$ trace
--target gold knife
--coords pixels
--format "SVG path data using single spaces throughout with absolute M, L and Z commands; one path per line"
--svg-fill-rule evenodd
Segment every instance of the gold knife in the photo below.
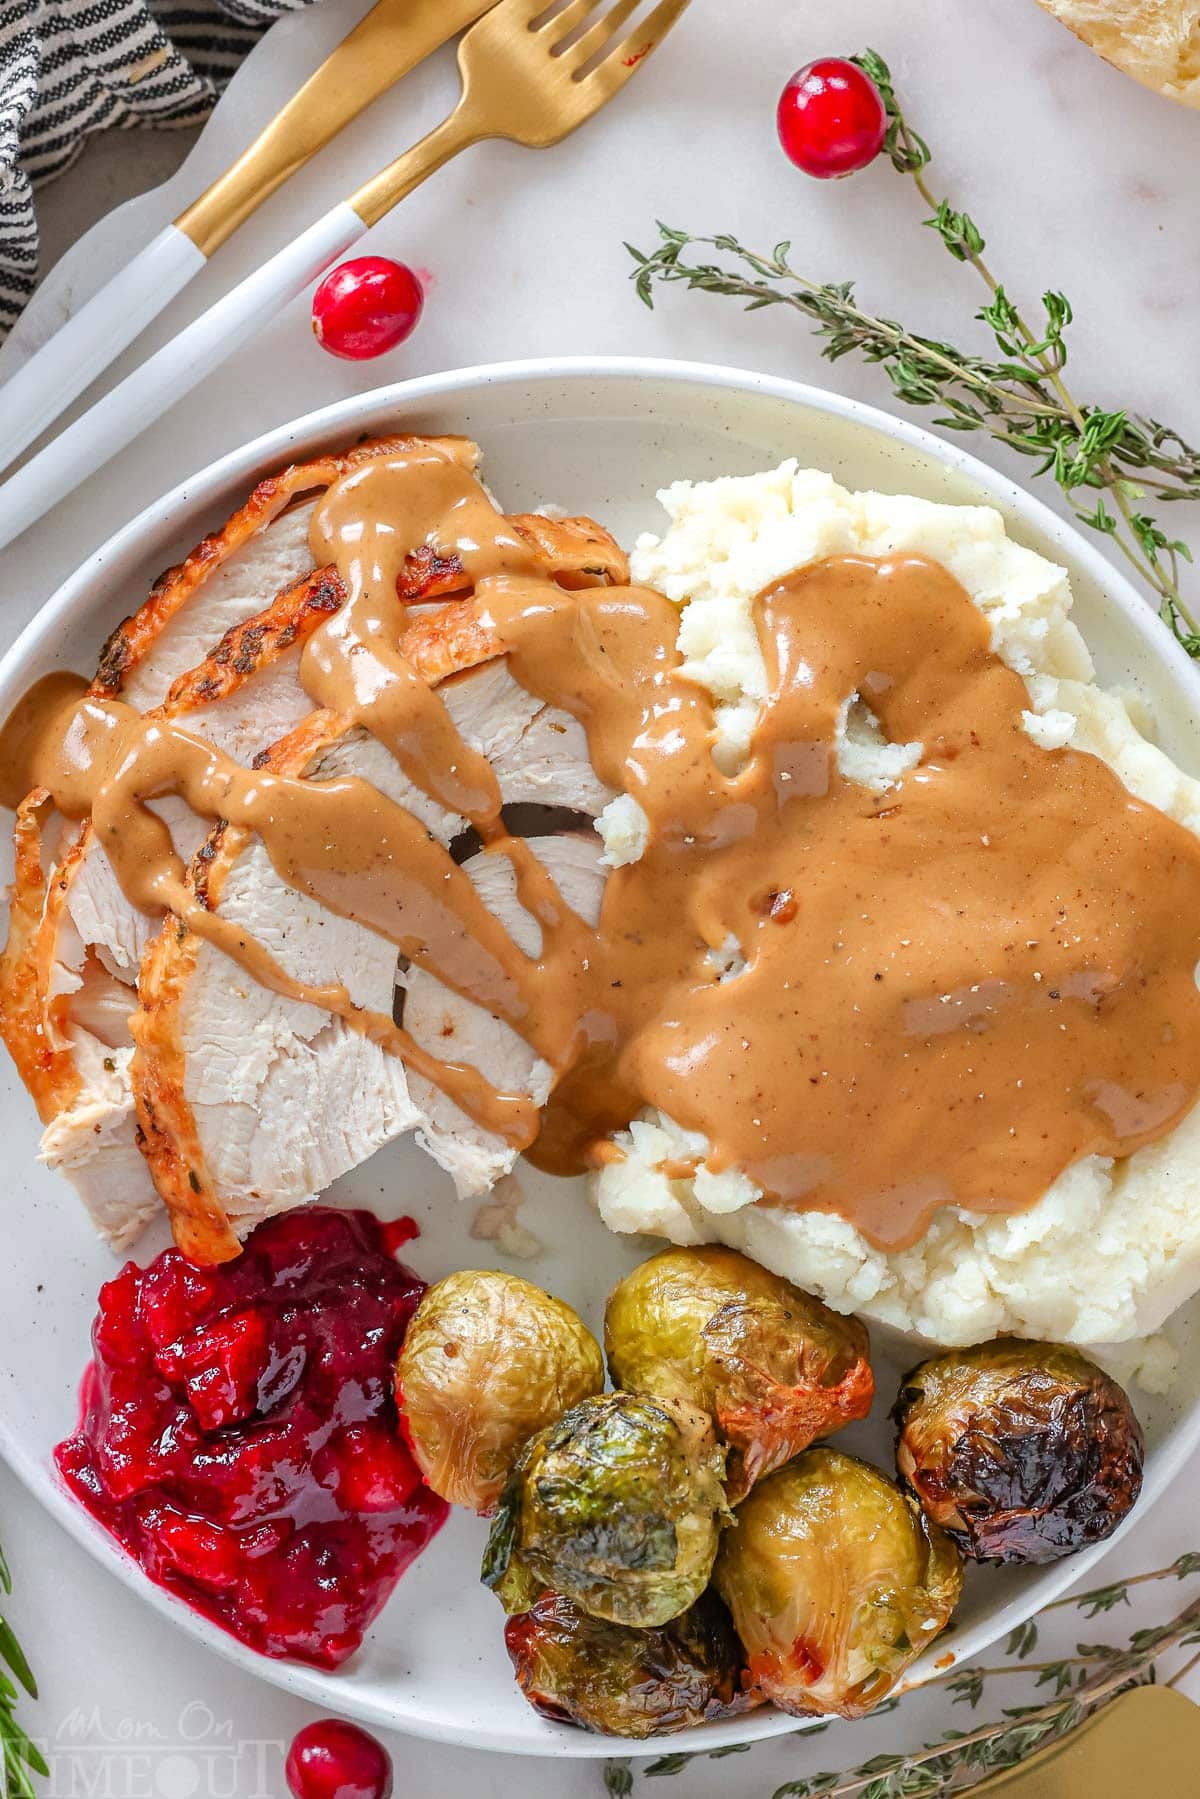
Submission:
M 1200 1708 L 1175 1689 L 1148 1685 L 1125 1694 L 1100 1708 L 1075 1730 L 1041 1750 L 1019 1766 L 989 1778 L 969 1789 L 971 1799 L 1131 1799 L 1132 1794 L 1151 1799 L 1191 1799 L 1200 1793 Z
M 238 226 L 363 110 L 430 54 L 488 11 L 494 0 L 378 0 L 229 169 L 142 249 L 0 388 L 0 415 L 5 421 L 0 469 L 14 461 L 175 297 Z

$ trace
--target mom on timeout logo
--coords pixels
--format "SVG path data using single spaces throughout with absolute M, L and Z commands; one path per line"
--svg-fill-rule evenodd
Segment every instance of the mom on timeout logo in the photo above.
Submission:
M 196 1700 L 183 1709 L 173 1729 L 131 1718 L 105 1718 L 98 1709 L 88 1712 L 78 1709 L 68 1714 L 51 1740 L 37 1741 L 49 1769 L 48 1779 L 38 1782 L 39 1799 L 280 1799 L 284 1786 L 285 1745 L 281 1740 L 236 1737 L 231 1722 L 219 1720 L 208 1706 Z

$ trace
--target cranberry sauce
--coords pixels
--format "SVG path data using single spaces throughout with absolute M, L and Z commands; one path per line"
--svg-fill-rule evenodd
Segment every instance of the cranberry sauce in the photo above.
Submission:
M 393 1363 L 424 1284 L 389 1255 L 386 1231 L 371 1214 L 311 1206 L 265 1222 L 253 1232 L 238 1260 L 215 1269 L 198 1269 L 172 1249 L 142 1270 L 130 1262 L 102 1288 L 93 1333 L 95 1361 L 83 1386 L 80 1429 L 55 1452 L 69 1488 L 155 1580 L 258 1651 L 334 1668 L 353 1652 L 404 1570 L 439 1528 L 449 1508 L 426 1488 L 398 1433 L 392 1386 Z

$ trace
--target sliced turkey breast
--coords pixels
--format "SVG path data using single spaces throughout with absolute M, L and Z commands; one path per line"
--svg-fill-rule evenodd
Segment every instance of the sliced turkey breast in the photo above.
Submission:
M 132 1044 L 127 1019 L 137 1003 L 136 983 L 142 955 L 162 921 L 136 908 L 123 894 L 103 846 L 86 820 L 57 860 L 34 943 L 44 1037 L 64 1047 L 75 1068 L 69 1094 L 47 1117 L 39 1158 L 64 1172 L 75 1186 L 99 1231 L 118 1249 L 132 1242 L 161 1205 L 142 1153 L 129 1073 Z M 306 573 L 264 607 L 228 629 L 200 664 L 174 676 L 154 713 L 181 718 L 225 753 L 245 764 L 303 719 L 310 709 L 298 677 L 303 640 L 342 600 L 341 588 L 318 571 Z M 166 796 L 151 805 L 169 826 L 177 854 L 189 861 L 210 830 L 179 797 Z M 159 691 L 179 652 L 186 608 L 164 625 L 163 669 L 154 646 L 135 672 L 142 694 Z M 247 545 L 219 569 L 243 610 L 249 602 L 248 561 L 274 578 L 282 560 L 260 546 L 254 556 Z M 95 994 L 102 975 L 110 977 L 104 998 L 105 1034 L 95 1032 Z M 266 540 L 285 527 L 289 514 L 262 529 Z M 218 611 L 202 605 L 199 589 L 191 603 L 214 620 Z M 118 1031 L 122 991 L 126 1023 Z M 127 674 L 123 698 L 133 686 L 134 674 Z
M 46 1122 L 41 1156 L 72 1178 L 102 1235 L 124 1249 L 158 1207 L 155 1180 L 176 1212 L 181 1178 L 193 1212 L 201 1166 L 212 1176 L 217 1237 L 246 1229 L 260 1216 L 310 1197 L 396 1134 L 420 1126 L 463 1187 L 474 1191 L 498 1162 L 455 1143 L 456 1118 L 435 1126 L 411 1098 L 402 1063 L 342 1020 L 266 993 L 207 945 L 186 975 L 163 954 L 158 923 L 129 904 L 89 823 L 62 832 L 45 795 L 30 795 L 17 818 L 18 876 L 4 966 L 11 976 L 0 1004 L 0 1027 Z M 176 718 L 241 763 L 269 761 L 321 777 L 363 773 L 449 843 L 465 825 L 412 787 L 379 744 L 326 715 L 313 715 L 298 678 L 303 642 L 345 595 L 335 570 L 309 567 L 310 494 L 363 460 L 411 447 L 412 439 L 386 439 L 291 469 L 262 483 L 226 525 L 156 583 L 144 607 L 112 634 L 92 691 Z M 437 599 L 466 589 L 461 564 L 415 551 L 401 586 L 419 626 L 413 654 L 425 679 L 446 682 L 446 699 L 463 735 L 493 761 L 506 803 L 539 802 L 594 816 L 610 797 L 589 766 L 583 732 L 571 717 L 553 714 L 515 684 L 466 601 Z M 237 845 L 171 796 L 152 802 L 185 860 L 203 847 L 194 877 L 302 980 L 343 982 L 357 1007 L 391 1014 L 396 976 L 395 948 L 286 888 L 256 842 Z M 622 552 L 594 522 L 527 515 L 512 519 L 565 587 L 629 579 Z M 463 439 L 433 439 L 442 452 L 474 468 L 477 451 Z M 147 992 L 143 963 L 152 964 L 151 1003 L 137 1032 L 131 1016 Z M 145 1073 L 135 1100 L 133 1035 Z
M 397 1056 L 341 1018 L 257 984 L 224 951 L 171 923 L 158 937 L 143 962 L 132 1083 L 156 1184 L 171 1212 L 177 1239 L 198 1261 L 214 1261 L 235 1252 L 237 1237 L 266 1215 L 307 1201 L 396 1136 L 413 1129 L 465 1192 L 480 1192 L 514 1164 L 516 1150 L 485 1136 L 423 1084 L 423 1097 L 437 1118 L 413 1097 L 412 1077 Z M 289 978 L 311 987 L 339 983 L 360 1012 L 391 1017 L 400 970 L 395 945 L 364 926 L 341 917 L 285 883 L 254 834 L 225 828 L 215 833 L 188 878 L 209 909 L 245 927 Z M 535 800 L 574 811 L 598 812 L 612 796 L 591 770 L 582 731 L 517 685 L 500 659 L 446 679 L 441 691 L 463 740 L 492 762 L 505 804 Z M 438 808 L 412 785 L 382 745 L 329 712 L 316 715 L 270 754 L 269 767 L 315 780 L 357 774 L 417 817 L 447 847 L 467 822 Z M 544 1098 L 549 1073 L 515 1034 L 454 995 L 463 1044 L 486 1046 L 490 1068 L 458 1046 L 452 1059 L 469 1061 L 505 1089 Z M 478 652 L 455 617 L 447 640 L 437 615 L 416 624 L 404 647 L 418 666 L 437 667 L 448 640 L 462 657 Z M 592 903 L 575 871 L 585 855 L 576 848 L 563 858 L 582 903 Z M 544 753 L 548 737 L 559 747 L 553 768 Z M 445 1060 L 445 1046 L 429 1041 L 430 1053 Z M 417 1011 L 434 1003 L 423 991 Z
M 127 1019 L 137 1003 L 136 982 L 142 955 L 162 922 L 134 907 L 119 888 L 108 855 L 86 822 L 59 864 L 44 909 L 35 949 L 45 1000 L 46 1027 L 68 1043 L 80 1079 L 71 1099 L 46 1122 L 40 1158 L 68 1175 L 101 1233 L 117 1247 L 125 1247 L 160 1206 L 149 1171 L 141 1155 L 129 1073 L 132 1042 Z M 160 710 L 186 714 L 188 723 L 237 760 L 247 763 L 265 746 L 304 715 L 307 706 L 298 680 L 299 648 L 291 648 L 262 669 L 247 670 L 240 687 L 188 713 L 183 702 Z M 168 825 L 178 854 L 190 860 L 210 828 L 179 799 L 168 795 L 152 806 Z
M 17 812 L 16 870 L 8 941 L 0 968 L 0 1029 L 46 1125 L 40 1157 L 72 1179 L 100 1232 L 118 1249 L 127 1247 L 160 1204 L 141 1153 L 128 1073 L 133 1040 L 121 1024 L 121 986 L 108 982 L 103 995 L 104 1032 L 95 1032 L 97 993 L 107 975 L 125 986 L 125 1017 L 135 1005 L 139 960 L 159 924 L 127 901 L 88 823 L 64 828 L 45 794 L 32 794 Z M 363 460 L 411 447 L 412 438 L 388 438 L 292 467 L 262 482 L 228 522 L 156 582 L 145 604 L 113 632 L 102 654 L 92 693 L 174 716 L 187 712 L 189 725 L 243 763 L 292 729 L 311 709 L 298 680 L 300 649 L 310 631 L 345 599 L 334 570 L 313 570 L 307 532 L 314 502 L 299 497 L 324 488 Z M 154 803 L 185 858 L 199 848 L 209 827 L 170 796 Z M 438 448 L 474 469 L 479 451 L 465 439 L 436 439 Z
M 87 823 L 58 867 L 38 934 L 37 955 L 42 969 L 48 1024 L 69 1043 L 80 1080 L 71 1100 L 46 1123 L 39 1157 L 71 1178 L 100 1233 L 121 1249 L 131 1241 L 161 1204 L 142 1155 L 129 1072 L 132 1044 L 128 1020 L 137 1003 L 137 978 L 142 956 L 162 921 L 141 911 L 122 892 L 105 850 Z M 191 712 L 182 704 L 160 708 L 180 716 L 224 752 L 246 765 L 278 736 L 301 721 L 309 708 L 298 678 L 300 649 L 290 648 L 275 663 L 246 672 L 241 687 Z M 152 806 L 168 825 L 177 854 L 190 861 L 210 829 L 176 796 L 165 796 Z
M 180 563 L 161 574 L 142 607 L 113 631 L 102 652 L 93 690 L 107 697 L 122 696 L 145 711 L 162 702 L 173 681 L 201 663 L 226 630 L 262 608 L 264 602 L 313 566 L 307 545 L 307 518 L 280 518 L 302 496 L 320 492 L 364 461 L 410 450 L 418 442 L 429 444 L 474 471 L 479 461 L 478 447 L 467 439 L 450 437 L 416 439 L 411 435 L 372 440 L 287 468 L 259 482 L 247 499 L 216 532 L 209 535 Z M 283 532 L 271 531 L 278 519 Z

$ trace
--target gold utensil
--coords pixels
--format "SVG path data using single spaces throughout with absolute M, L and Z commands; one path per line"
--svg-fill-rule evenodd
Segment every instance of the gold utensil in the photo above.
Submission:
M 281 109 L 236 162 L 178 216 L 173 224 L 208 258 L 252 212 L 364 110 L 420 62 L 480 17 L 495 0 L 379 0 Z
M 1018 1767 L 988 1778 L 971 1790 L 972 1799 L 1129 1799 L 1129 1794 L 1146 1794 L 1148 1799 L 1186 1799 L 1200 1790 L 1200 1709 L 1181 1693 L 1164 1687 L 1141 1687 L 1108 1703 L 1070 1733 L 1040 1751 Z
M 662 0 L 638 27 L 622 40 L 617 35 L 637 10 L 641 0 L 617 0 L 605 8 L 598 0 L 574 0 L 548 18 L 546 0 L 502 0 L 461 39 L 458 59 L 464 88 L 460 103 L 445 122 L 350 197 L 349 206 L 371 226 L 447 160 L 471 144 L 497 136 L 534 148 L 549 147 L 571 133 L 618 93 L 687 8 L 689 0 Z
M 0 469 L 16 459 L 174 298 L 237 227 L 356 116 L 432 52 L 478 18 L 494 0 L 380 0 L 283 107 L 236 162 L 129 262 L 26 361 L 0 392 L 0 412 L 6 426 L 0 453 Z
M 638 10 L 638 0 L 575 0 L 548 17 L 546 0 L 500 0 L 460 41 L 459 55 L 463 94 L 451 117 L 243 281 L 123 381 L 0 487 L 0 548 L 133 439 L 236 349 L 432 172 L 464 148 L 485 138 L 502 137 L 532 147 L 545 147 L 562 140 L 613 98 L 643 65 L 686 8 L 690 0 L 661 0 L 641 25 L 622 38 L 621 31 Z

